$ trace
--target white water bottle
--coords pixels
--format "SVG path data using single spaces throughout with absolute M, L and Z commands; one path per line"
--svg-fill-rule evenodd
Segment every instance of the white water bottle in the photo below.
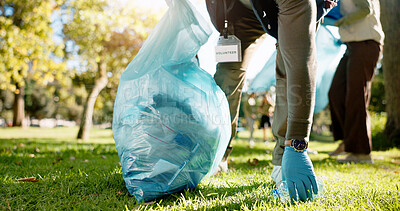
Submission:
M 273 199 L 277 199 L 281 201 L 283 203 L 289 202 L 290 201 L 290 197 L 287 184 L 286 181 L 282 181 L 278 187 L 272 191 Z M 318 194 L 314 194 L 313 192 L 313 199 L 320 198 L 318 197 L 323 197 L 324 191 L 324 184 L 323 180 L 319 177 L 316 178 L 318 189 Z M 297 191 L 295 189 L 297 198 L 299 198 Z

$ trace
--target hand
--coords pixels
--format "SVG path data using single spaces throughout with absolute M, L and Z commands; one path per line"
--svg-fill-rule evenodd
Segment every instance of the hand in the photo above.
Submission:
M 312 193 L 318 194 L 318 188 L 314 171 L 312 163 L 305 149 L 303 152 L 297 152 L 291 147 L 285 147 L 285 148 L 282 160 L 282 177 L 283 181 L 286 181 L 290 195 L 291 201 L 297 201 L 296 190 L 298 194 L 301 201 L 304 201 L 308 199 L 312 200 Z
M 330 0 L 326 0 L 325 3 L 324 8 L 327 9 L 331 9 L 336 6 L 337 6 L 337 3 L 334 1 Z

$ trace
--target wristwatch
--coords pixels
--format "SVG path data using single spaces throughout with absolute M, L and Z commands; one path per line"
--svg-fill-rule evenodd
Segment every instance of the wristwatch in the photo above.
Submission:
M 308 148 L 308 141 L 302 140 L 298 140 L 294 139 L 292 140 L 286 140 L 285 142 L 285 146 L 289 146 L 293 148 L 294 150 L 298 152 L 302 152 Z

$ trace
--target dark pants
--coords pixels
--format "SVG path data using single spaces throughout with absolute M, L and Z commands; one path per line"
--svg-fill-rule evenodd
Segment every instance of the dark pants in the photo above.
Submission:
M 372 148 L 371 141 L 371 136 L 370 123 L 368 111 L 371 89 L 371 81 L 374 75 L 374 71 L 381 52 L 381 45 L 375 41 L 371 40 L 355 42 L 346 43 L 347 49 L 337 68 L 336 72 L 333 79 L 329 93 L 329 104 L 331 112 L 332 125 L 333 135 L 335 140 L 343 140 L 346 152 L 365 154 L 369 154 Z

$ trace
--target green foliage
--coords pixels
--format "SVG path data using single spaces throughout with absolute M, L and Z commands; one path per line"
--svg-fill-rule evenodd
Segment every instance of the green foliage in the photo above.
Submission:
M 399 143 L 396 146 L 396 142 L 390 142 L 387 137 L 385 133 L 385 129 L 387 120 L 387 114 L 383 112 L 381 113 L 373 113 L 372 111 L 371 116 L 371 128 L 372 142 L 372 146 L 373 150 L 386 150 L 395 147 L 400 147 Z
M 54 95 L 54 86 L 45 87 L 38 85 L 35 81 L 31 80 L 27 80 L 26 84 L 25 93 L 25 110 L 28 115 L 37 119 L 48 118 L 55 116 L 56 108 L 56 103 L 59 98 L 57 95 Z
M 76 60 L 80 64 L 76 67 L 76 73 L 73 79 L 75 85 L 82 86 L 83 84 L 88 94 L 92 93 L 96 88 L 100 93 L 100 100 L 97 95 L 90 95 L 97 99 L 94 105 L 94 123 L 107 122 L 111 122 L 113 108 L 113 104 L 116 94 L 120 76 L 124 69 L 137 53 L 150 31 L 155 25 L 159 17 L 153 13 L 146 11 L 142 11 L 125 2 L 119 4 L 111 1 L 103 0 L 72 0 L 67 2 L 67 9 L 63 12 L 70 18 L 64 26 L 63 31 L 66 42 L 73 46 L 73 50 L 67 51 L 68 58 Z M 102 91 L 104 87 L 96 80 L 100 78 L 107 80 L 106 91 Z
M 59 98 L 58 105 L 56 113 L 62 118 L 70 120 L 78 121 L 80 119 L 83 109 L 83 105 L 85 100 L 87 96 L 87 93 L 84 87 L 74 86 L 66 88 L 60 87 L 57 88 Z
M 25 113 L 32 118 L 42 119 L 43 118 L 59 118 L 78 121 L 83 109 L 83 104 L 87 96 L 87 92 L 84 88 L 77 86 L 72 86 L 72 82 L 66 78 L 63 82 L 55 81 L 50 84 L 52 85 L 44 86 L 33 80 L 29 75 L 26 80 L 25 97 Z M 8 90 L 0 90 L 0 117 L 10 121 L 12 120 L 12 114 L 14 99 L 14 94 Z
M 170 195 L 146 204 L 137 204 L 125 187 L 117 153 L 111 137 L 111 130 L 92 130 L 91 139 L 84 143 L 76 143 L 75 136 L 77 128 L 63 128 L 47 129 L 29 128 L 25 130 L 12 128 L 8 129 L 0 129 L 1 136 L 0 141 L 0 175 L 0 209 L 52 210 L 56 209 L 67 210 L 77 209 L 106 210 L 160 210 L 400 210 L 399 148 L 371 153 L 376 164 L 340 164 L 326 154 L 336 148 L 336 143 L 324 141 L 310 141 L 310 148 L 319 152 L 310 156 L 314 164 L 316 174 L 324 179 L 325 185 L 324 197 L 311 202 L 292 204 L 283 204 L 271 198 L 271 192 L 274 186 L 270 176 L 272 170 L 271 153 L 275 143 L 266 144 L 258 141 L 253 149 L 248 149 L 248 134 L 244 132 L 233 142 L 234 146 L 230 162 L 230 172 L 212 177 L 201 182 L 197 188 Z M 17 182 L 18 178 L 37 177 L 38 182 Z M 256 165 L 249 165 L 247 160 L 256 158 L 260 162 Z M 262 133 L 257 130 L 256 139 L 262 141 Z
M 11 91 L 7 90 L 1 90 L 0 88 L 0 118 L 4 118 L 6 120 L 11 121 L 12 119 L 12 109 L 14 101 L 14 95 Z
M 115 97 L 111 95 L 110 91 L 111 92 L 116 91 L 115 89 L 106 88 L 98 98 L 95 105 L 94 116 L 93 122 L 96 124 L 107 123 L 111 123 L 112 121 L 113 113 L 114 101 Z
M 326 108 L 317 114 L 314 115 L 312 130 L 315 133 L 319 135 L 331 135 L 330 127 L 331 123 L 331 116 L 329 106 L 326 107 Z
M 25 84 L 24 79 L 30 74 L 37 83 L 46 84 L 53 81 L 57 77 L 64 77 L 58 72 L 66 69 L 63 62 L 55 62 L 51 57 L 51 55 L 63 57 L 62 49 L 64 44 L 57 45 L 52 41 L 53 32 L 51 25 L 51 16 L 53 12 L 62 1 L 56 0 L 1 0 L 0 5 L 0 89 L 7 89 L 18 92 L 17 87 Z
M 98 71 L 98 63 L 107 63 L 107 72 L 110 72 L 110 77 L 118 72 L 121 72 L 137 53 L 143 42 L 147 37 L 150 30 L 154 27 L 157 20 L 157 16 L 137 10 L 126 3 L 120 4 L 105 0 L 94 0 L 90 1 L 82 0 L 72 0 L 68 2 L 68 9 L 64 12 L 72 18 L 64 25 L 63 31 L 67 42 L 71 42 L 75 45 L 79 52 L 70 51 L 68 55 L 71 59 L 76 52 L 79 56 L 80 65 L 79 69 L 80 71 L 79 76 L 93 78 L 97 74 L 85 75 L 85 71 L 94 72 Z
M 380 113 L 385 111 L 385 106 L 386 102 L 385 97 L 385 88 L 382 68 L 378 68 L 376 72 L 375 76 L 372 82 L 371 89 L 371 96 L 369 108 L 370 111 L 376 112 Z

